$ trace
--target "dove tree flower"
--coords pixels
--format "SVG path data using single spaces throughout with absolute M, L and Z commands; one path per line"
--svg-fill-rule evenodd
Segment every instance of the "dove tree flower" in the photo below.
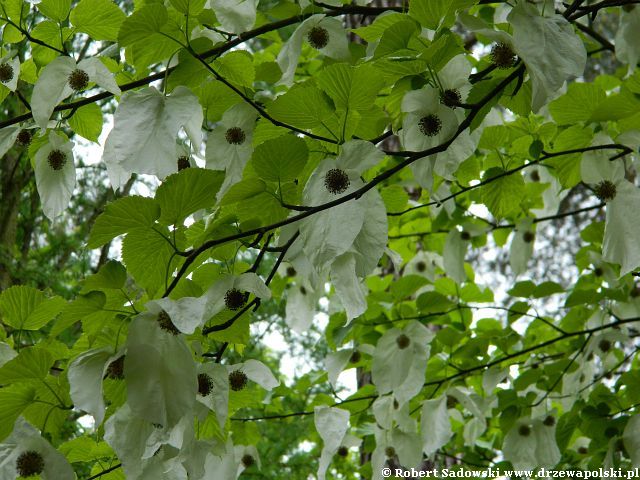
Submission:
M 31 101 L 34 120 L 42 128 L 46 128 L 52 113 L 58 104 L 73 93 L 85 90 L 91 82 L 116 95 L 120 96 L 121 92 L 112 74 L 100 59 L 95 57 L 85 59 L 77 63 L 72 57 L 61 56 L 56 58 L 43 69 L 34 88 Z
M 23 477 L 31 477 L 37 475 L 44 480 L 72 480 L 76 478 L 73 470 L 63 455 L 59 452 L 46 440 L 41 436 L 39 431 L 29 424 L 23 417 L 19 417 L 16 421 L 11 435 L 0 442 L 0 479 L 7 480 Z
M 73 151 L 74 143 L 54 131 L 50 131 L 48 137 L 48 143 L 39 148 L 35 156 L 35 172 L 36 184 L 45 215 L 52 220 L 65 210 L 72 196 L 76 181 L 76 176 Z
M 132 173 L 147 173 L 163 179 L 177 170 L 176 143 L 179 133 L 183 128 L 192 143 L 192 147 L 197 151 L 202 141 L 202 131 L 203 111 L 198 99 L 187 87 L 179 86 L 169 95 L 164 95 L 152 86 L 137 91 L 127 92 L 122 96 L 114 117 L 114 125 L 105 142 L 103 153 L 103 160 L 107 165 L 111 181 L 114 186 L 122 186 Z
M 218 193 L 218 198 L 222 198 L 230 187 L 242 179 L 244 169 L 253 152 L 252 139 L 257 117 L 256 109 L 245 103 L 239 103 L 229 108 L 223 115 L 221 120 L 209 135 L 207 140 L 206 159 L 206 167 L 213 170 L 225 170 L 225 179 Z
M 6 55 L 0 59 L 0 83 L 5 86 L 11 91 L 15 91 L 16 90 L 20 72 L 20 62 L 17 56 Z
M 584 153 L 581 165 L 581 175 L 584 182 L 592 186 L 595 194 L 600 200 L 606 203 L 606 213 L 605 230 L 602 251 L 602 256 L 605 261 L 620 265 L 620 277 L 640 266 L 640 246 L 635 239 L 640 238 L 640 226 L 632 220 L 640 207 L 640 190 L 625 178 L 625 169 L 621 160 L 609 161 L 610 154 L 605 150 L 595 150 Z M 608 139 L 599 135 L 593 143 L 597 144 L 607 143 Z
M 541 467 L 548 468 L 557 464 L 561 456 L 556 440 L 556 423 L 554 415 L 550 413 L 540 417 L 519 419 L 505 436 L 503 443 L 503 450 L 506 460 L 510 461 L 515 469 L 531 469 Z
M 293 82 L 295 72 L 304 42 L 324 55 L 337 60 L 345 60 L 350 58 L 350 54 L 345 30 L 340 20 L 320 14 L 316 14 L 310 17 L 300 24 L 280 51 L 277 58 L 277 62 L 283 73 L 279 83 L 290 86 Z

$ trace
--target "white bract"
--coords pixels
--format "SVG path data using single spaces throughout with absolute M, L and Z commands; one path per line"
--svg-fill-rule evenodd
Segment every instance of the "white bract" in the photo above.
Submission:
M 252 140 L 257 116 L 255 109 L 246 103 L 239 103 L 229 108 L 223 115 L 221 120 L 209 135 L 207 140 L 206 157 L 206 168 L 225 171 L 225 179 L 217 195 L 218 199 L 222 198 L 231 186 L 241 180 L 244 169 L 253 152 Z
M 619 19 L 619 23 L 615 37 L 615 52 L 617 59 L 624 63 L 628 64 L 628 75 L 631 75 L 635 69 L 637 64 L 640 59 L 640 9 L 637 5 L 633 5 L 631 12 L 621 8 Z
M 85 59 L 77 63 L 72 57 L 62 56 L 56 58 L 42 70 L 34 87 L 31 102 L 33 117 L 36 123 L 42 128 L 46 128 L 51 115 L 58 104 L 74 92 L 69 81 L 71 74 L 77 70 L 83 71 L 88 77 L 89 82 L 93 82 L 115 95 L 120 95 L 121 91 L 116 83 L 112 74 L 99 58 L 95 57 Z
M 526 272 L 528 262 L 533 254 L 535 235 L 532 227 L 533 219 L 524 219 L 519 221 L 516 229 L 512 237 L 509 253 L 510 253 L 509 260 L 513 272 L 516 277 Z
M 128 92 L 123 95 L 114 116 L 114 126 L 105 143 L 103 154 L 103 159 L 110 168 L 109 173 L 112 184 L 120 186 L 127 181 L 131 173 L 146 173 L 162 178 L 177 171 L 176 142 L 180 130 L 184 129 L 193 144 L 194 150 L 198 151 L 202 140 L 201 126 L 203 119 L 202 108 L 197 97 L 187 87 L 179 86 L 173 90 L 172 94 L 165 96 L 152 86 L 133 92 Z
M 433 332 L 417 321 L 410 321 L 403 330 L 392 328 L 384 333 L 378 342 L 373 355 L 372 370 L 372 380 L 380 394 L 392 392 L 401 406 L 420 392 L 423 386 L 426 366 L 430 350 L 429 344 L 434 336 Z
M 228 413 L 229 382 L 228 375 L 228 371 L 226 367 L 217 363 L 206 363 L 198 365 L 198 374 L 205 374 L 211 379 L 212 385 L 210 393 L 205 396 L 198 394 L 197 401 L 206 407 L 208 410 L 204 411 L 204 415 L 198 415 L 204 421 L 209 410 L 214 411 L 220 427 L 223 427 L 226 421 Z
M 606 204 L 606 215 L 605 230 L 602 251 L 604 260 L 621 266 L 620 277 L 640 266 L 640 244 L 636 241 L 640 234 L 640 224 L 633 220 L 640 209 L 640 190 L 624 178 L 624 167 L 621 160 L 610 161 L 611 151 L 605 149 L 586 152 L 583 156 L 581 166 L 582 181 L 595 187 L 596 192 L 606 185 L 610 190 L 613 186 L 612 197 L 602 199 Z M 609 143 L 605 137 L 599 135 L 594 143 L 599 144 Z
M 40 148 L 35 155 L 35 172 L 36 184 L 45 215 L 52 220 L 63 212 L 69 204 L 76 182 L 76 177 L 73 152 L 74 143 L 70 142 L 64 137 L 51 130 L 48 137 L 49 142 Z
M 16 90 L 20 72 L 20 62 L 18 56 L 11 57 L 8 55 L 0 59 L 0 66 L 4 66 L 5 69 L 11 69 L 11 73 L 12 75 L 10 79 L 6 81 L 0 82 L 11 91 L 15 92 Z
M 237 34 L 250 30 L 255 23 L 256 17 L 256 9 L 258 4 L 258 0 L 209 0 L 209 5 L 214 11 L 218 20 L 221 24 L 223 29 L 228 32 Z
M 43 470 L 39 477 L 43 480 L 72 480 L 76 478 L 72 468 L 61 453 L 52 447 L 50 443 L 41 436 L 39 431 L 29 424 L 23 417 L 19 417 L 16 421 L 11 435 L 0 443 L 0 480 L 13 480 L 18 477 L 16 463 L 19 457 L 26 452 L 34 452 L 41 456 L 43 461 Z
M 231 373 L 236 371 L 240 371 L 244 373 L 248 379 L 256 383 L 266 390 L 271 390 L 277 387 L 280 383 L 275 377 L 269 368 L 261 362 L 253 359 L 250 359 L 241 363 L 226 366 L 228 373 Z
M 623 434 L 623 440 L 626 451 L 629 453 L 633 467 L 640 467 L 640 415 L 636 414 L 630 418 L 625 427 Z
M 449 441 L 453 432 L 452 431 L 447 406 L 447 395 L 442 395 L 438 398 L 424 401 L 422 405 L 421 418 L 421 428 L 423 444 L 423 451 L 426 456 L 430 457 Z
M 554 466 L 560 461 L 561 455 L 556 442 L 556 424 L 545 424 L 545 417 L 518 420 L 505 437 L 503 443 L 503 451 L 505 460 L 510 461 L 515 469 L 531 469 L 541 467 L 549 468 Z
M 326 477 L 326 471 L 330 463 L 333 456 L 341 445 L 349 427 L 349 421 L 350 413 L 346 410 L 324 406 L 315 407 L 314 414 L 314 422 L 318 433 L 323 441 L 323 446 L 319 462 L 317 475 L 319 480 L 324 480 Z
M 68 369 L 68 377 L 70 385 L 70 395 L 76 408 L 83 410 L 94 417 L 95 425 L 98 426 L 103 422 L 105 411 L 105 405 L 103 397 L 103 388 L 102 383 L 104 375 L 110 363 L 120 357 L 124 353 L 120 352 L 114 354 L 110 346 L 97 349 L 92 349 L 82 353 L 71 362 Z
M 320 53 L 336 60 L 346 60 L 350 58 L 350 53 L 346 33 L 340 20 L 320 14 L 316 14 L 303 21 L 283 46 L 278 55 L 277 61 L 283 74 L 278 83 L 290 86 L 293 82 L 295 72 L 304 41 L 316 47 Z
M 20 130 L 20 126 L 16 125 L 6 127 L 0 130 L 0 158 L 4 156 L 9 149 L 13 146 Z
M 130 324 L 127 342 L 127 353 L 125 360 L 126 381 L 128 402 L 134 415 L 151 423 L 168 428 L 175 426 L 185 415 L 191 415 L 197 393 L 197 380 L 196 367 L 190 350 L 182 336 L 171 333 L 160 326 L 157 313 L 150 312 L 139 314 Z
M 407 432 L 397 429 L 385 430 L 375 426 L 375 432 L 376 446 L 372 454 L 371 461 L 373 475 L 372 480 L 384 480 L 382 473 L 388 459 L 397 456 L 398 463 L 408 469 L 417 468 L 422 460 L 421 441 L 420 437 L 417 432 Z M 392 452 L 395 454 L 390 458 L 387 454 Z
M 503 30 L 495 31 L 479 18 L 461 13 L 461 18 L 465 26 L 495 41 L 510 47 L 524 62 L 532 84 L 532 109 L 534 113 L 538 112 L 551 96 L 561 88 L 566 80 L 583 75 L 587 55 L 583 42 L 573 29 L 572 25 L 563 16 L 553 13 L 553 8 L 545 9 L 545 15 L 541 15 L 536 6 L 524 0 L 520 0 L 508 15 L 507 21 L 513 28 L 513 37 Z
M 217 280 L 201 297 L 183 297 L 175 301 L 166 297 L 146 303 L 147 308 L 157 313 L 162 309 L 168 313 L 173 323 L 181 332 L 189 334 L 193 333 L 195 329 L 201 326 L 226 307 L 225 300 L 226 293 L 233 289 L 253 294 L 257 297 L 264 299 L 271 299 L 271 292 L 259 276 L 252 272 L 247 272 L 240 275 L 228 275 Z
M 360 279 L 369 274 L 376 266 L 386 247 L 388 231 L 385 206 L 377 190 L 373 189 L 358 198 L 322 211 L 300 222 L 300 234 L 301 250 L 296 250 L 297 255 L 303 253 L 315 268 L 316 273 L 321 277 L 329 270 L 339 298 L 347 313 L 347 319 L 351 320 L 366 311 L 366 290 Z M 365 184 L 360 177 L 362 173 L 380 162 L 385 155 L 368 142 L 355 140 L 344 144 L 340 153 L 336 159 L 326 159 L 320 163 L 308 181 L 303 194 L 304 204 L 312 206 L 321 205 L 353 192 Z M 288 258 L 294 258 L 294 253 Z

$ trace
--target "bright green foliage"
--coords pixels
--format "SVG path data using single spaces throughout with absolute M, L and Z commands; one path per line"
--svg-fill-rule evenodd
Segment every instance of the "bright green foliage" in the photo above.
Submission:
M 0 133 L 0 419 L 0 479 L 16 479 L 27 447 L 43 457 L 42 478 L 125 479 L 385 479 L 384 469 L 552 468 L 561 470 L 640 467 L 640 377 L 635 338 L 640 310 L 640 246 L 638 164 L 640 141 L 640 8 L 634 2 L 425 0 L 393 2 L 257 0 L 228 1 L 8 0 L 0 2 L 0 98 L 4 99 Z

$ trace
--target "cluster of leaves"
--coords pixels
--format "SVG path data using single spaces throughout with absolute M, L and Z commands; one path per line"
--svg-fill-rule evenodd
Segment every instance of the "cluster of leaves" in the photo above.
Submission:
M 0 122 L 0 155 L 23 151 L 31 163 L 44 214 L 55 224 L 74 196 L 79 139 L 97 143 L 106 118 L 114 123 L 102 145 L 102 160 L 113 188 L 128 192 L 136 175 L 154 175 L 161 184 L 148 195 L 125 195 L 108 204 L 92 225 L 86 248 L 97 249 L 121 241 L 121 261 L 104 262 L 98 272 L 78 281 L 78 294 L 69 300 L 20 284 L 0 292 L 0 477 L 84 478 L 235 478 L 246 475 L 307 477 L 312 464 L 318 478 L 382 478 L 382 468 L 430 468 L 455 462 L 463 468 L 486 465 L 565 468 L 626 467 L 639 466 L 640 423 L 634 322 L 640 318 L 640 299 L 633 272 L 640 267 L 640 227 L 634 220 L 640 201 L 635 175 L 640 143 L 640 9 L 633 0 L 590 4 L 518 1 L 513 4 L 480 0 L 413 0 L 408 6 L 278 1 L 176 0 L 119 5 L 108 0 L 1 0 L 0 98 L 18 98 L 30 111 Z M 288 329 L 302 334 L 315 326 L 323 302 L 329 301 L 324 368 L 287 385 L 277 372 L 277 361 L 253 346 L 252 325 L 262 320 L 261 308 L 284 318 Z M 571 285 L 525 279 L 535 253 L 537 224 L 590 211 L 599 215 L 579 233 L 583 244 L 574 257 L 580 274 Z M 514 283 L 503 306 L 465 260 L 470 250 L 490 244 L 502 250 L 507 244 Z M 620 67 L 589 82 L 580 81 L 587 63 L 607 51 L 615 53 Z M 342 371 L 354 368 L 359 372 L 357 390 L 341 400 L 335 392 Z M 604 13 L 618 17 L 615 45 L 596 31 L 595 22 Z M 269 448 L 268 423 L 275 422 L 294 446 L 286 451 Z M 590 203 L 559 213 L 560 203 L 580 187 L 592 192 Z M 67 425 L 85 411 L 96 420 L 93 432 L 67 432 Z M 343 19 L 357 14 L 372 21 L 348 32 Z

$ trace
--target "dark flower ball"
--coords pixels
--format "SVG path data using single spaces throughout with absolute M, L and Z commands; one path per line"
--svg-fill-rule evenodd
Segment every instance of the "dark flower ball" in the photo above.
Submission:
M 361 353 L 357 350 L 355 350 L 352 354 L 349 360 L 351 364 L 352 363 L 358 363 L 361 359 Z
M 300 286 L 300 292 L 302 295 L 306 295 L 307 293 L 307 291 L 305 287 L 304 286 Z
M 515 65 L 517 58 L 515 53 L 512 48 L 508 45 L 501 42 L 494 45 L 491 51 L 491 61 L 497 68 L 506 69 L 513 67 Z
M 234 311 L 238 310 L 245 306 L 247 299 L 247 294 L 235 288 L 232 288 L 225 293 L 225 304 L 228 309 Z
M 582 455 L 584 455 L 588 453 L 588 449 L 585 447 L 583 446 L 578 448 L 578 453 Z
M 179 335 L 180 332 L 173 323 L 169 315 L 166 311 L 162 310 L 159 314 L 157 320 L 159 325 L 161 329 L 173 335 Z
M 213 380 L 209 375 L 204 373 L 200 373 L 197 377 L 198 383 L 198 394 L 204 397 L 209 395 L 213 388 Z
M 191 167 L 188 156 L 180 156 L 177 162 L 178 172 Z
M 458 89 L 447 89 L 440 93 L 440 102 L 446 106 L 454 108 L 460 104 L 462 99 L 461 95 Z
M 422 272 L 426 271 L 426 267 L 427 267 L 426 263 L 423 261 L 418 261 L 416 264 L 416 269 L 418 272 Z
M 248 468 L 255 464 L 255 460 L 253 456 L 249 454 L 244 454 L 241 460 L 243 465 L 246 467 L 244 468 Z
M 7 83 L 11 81 L 14 77 L 14 71 L 13 67 L 9 64 L 5 62 L 5 63 L 0 64 L 0 82 L 5 83 Z
M 286 270 L 286 275 L 289 277 L 294 277 L 297 273 L 295 269 L 293 267 L 289 266 Z
M 604 273 L 602 268 L 600 267 L 596 267 L 594 270 L 594 275 L 598 277 L 602 276 L 603 274 Z
M 230 373 L 228 378 L 229 380 L 229 384 L 232 390 L 237 391 L 244 389 L 247 384 L 248 379 L 245 373 L 239 370 L 235 370 Z
M 329 40 L 329 34 L 327 30 L 319 26 L 315 26 L 311 28 L 307 34 L 307 39 L 309 43 L 313 48 L 318 49 L 322 49 L 328 44 Z
M 88 86 L 89 80 L 89 75 L 83 70 L 79 69 L 75 69 L 68 77 L 68 83 L 71 88 L 77 92 L 84 90 Z
M 546 426 L 553 426 L 556 424 L 556 420 L 554 416 L 550 415 L 549 415 L 544 419 L 543 424 Z
M 395 448 L 391 446 L 385 448 L 385 455 L 390 458 L 394 457 L 396 454 Z
M 125 356 L 123 355 L 111 362 L 107 368 L 106 375 L 109 379 L 120 380 L 124 378 L 124 364 Z
M 540 176 L 538 171 L 537 170 L 533 170 L 531 173 L 531 180 L 535 182 L 539 182 L 540 180 Z
M 441 131 L 442 123 L 440 119 L 437 115 L 433 114 L 428 114 L 420 119 L 418 125 L 421 132 L 426 136 L 431 137 L 437 135 Z
M 534 240 L 535 236 L 533 232 L 529 231 L 526 231 L 523 235 L 523 239 L 525 243 L 530 243 Z
M 58 171 L 62 169 L 65 165 L 67 161 L 67 155 L 63 152 L 57 149 L 51 151 L 48 155 L 47 159 L 48 163 L 53 170 Z
M 612 345 L 610 341 L 606 339 L 602 339 L 599 343 L 598 346 L 602 352 L 608 352 L 611 348 Z
M 21 129 L 16 138 L 16 144 L 19 146 L 29 146 L 32 140 L 32 134 L 30 130 L 26 129 Z
M 461 239 L 465 241 L 467 241 L 471 239 L 471 237 L 470 233 L 466 231 L 462 231 L 461 234 Z
M 457 406 L 458 402 L 458 400 L 454 397 L 450 395 L 447 395 L 446 400 L 446 404 L 448 409 L 454 408 Z
M 326 188 L 331 194 L 338 195 L 344 193 L 350 185 L 350 181 L 347 173 L 343 170 L 336 168 L 326 171 L 324 183 Z
M 521 425 L 518 430 L 519 435 L 526 437 L 530 435 L 531 433 L 531 427 L 528 425 Z
M 16 470 L 19 476 L 24 477 L 30 477 L 41 474 L 44 470 L 44 459 L 41 454 L 35 451 L 25 451 L 17 458 L 16 465 Z
M 614 199 L 616 195 L 617 191 L 616 185 L 610 181 L 604 180 L 598 184 L 594 187 L 594 191 L 597 198 L 604 202 L 606 202 Z
M 226 130 L 225 134 L 225 138 L 228 143 L 234 145 L 239 145 L 243 144 L 246 139 L 246 134 L 241 128 L 237 127 L 233 127 Z
M 348 455 L 349 451 L 348 447 L 344 446 L 340 446 L 337 451 L 337 454 L 342 457 L 346 457 Z
M 396 342 L 398 346 L 398 348 L 402 349 L 406 349 L 410 344 L 411 342 L 408 336 L 404 334 L 401 334 L 396 338 Z

